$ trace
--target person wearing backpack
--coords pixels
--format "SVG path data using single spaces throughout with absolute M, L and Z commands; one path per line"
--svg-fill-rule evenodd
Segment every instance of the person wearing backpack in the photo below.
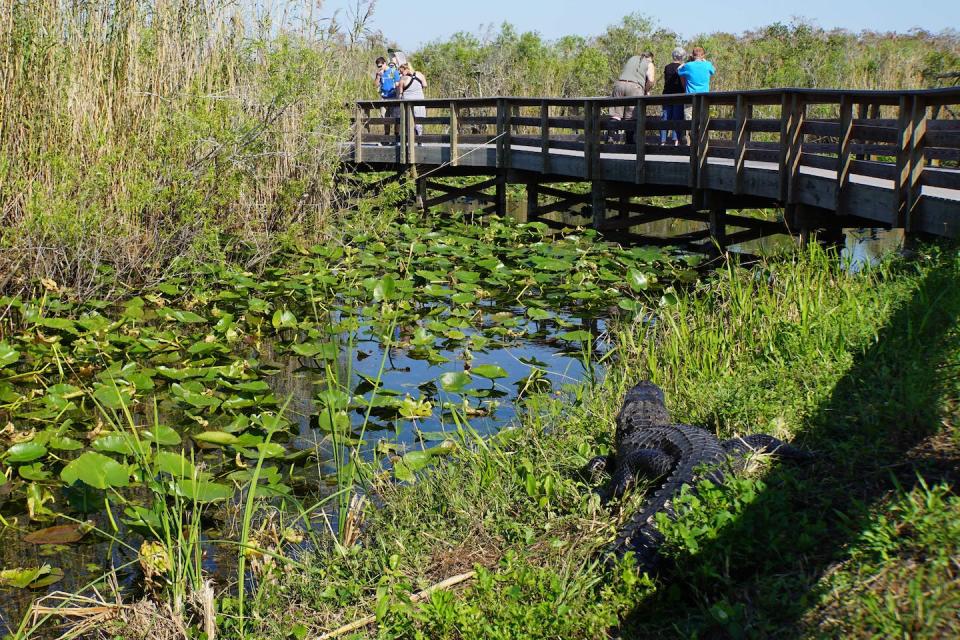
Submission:
M 377 59 L 378 67 L 377 82 L 381 98 L 387 100 L 395 100 L 399 98 L 399 90 L 401 79 L 401 74 L 392 60 L 389 65 L 381 66 L 381 61 L 385 62 L 382 57 Z M 400 114 L 399 106 L 388 106 L 385 111 L 385 117 L 394 118 L 398 118 Z M 386 123 L 384 130 L 387 136 L 391 135 L 390 125 Z M 399 134 L 399 125 L 397 125 L 397 131 Z
M 402 77 L 400 88 L 400 100 L 425 100 L 424 88 L 426 87 L 426 80 L 423 74 L 413 69 L 412 65 L 408 62 L 402 62 L 399 67 Z M 415 105 L 413 108 L 414 119 L 426 117 L 426 107 L 422 105 Z M 423 124 L 415 124 L 415 132 L 417 136 L 423 135 Z

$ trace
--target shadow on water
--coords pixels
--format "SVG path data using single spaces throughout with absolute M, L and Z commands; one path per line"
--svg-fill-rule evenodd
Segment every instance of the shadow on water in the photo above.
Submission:
M 957 460 L 931 453 L 928 438 L 940 428 L 939 410 L 950 391 L 943 384 L 943 360 L 960 348 L 960 295 L 956 287 L 956 266 L 946 259 L 945 264 L 932 270 L 908 300 L 895 310 L 875 341 L 856 357 L 851 367 L 797 435 L 797 441 L 819 453 L 817 461 L 805 468 L 777 463 L 765 479 L 765 489 L 713 540 L 705 540 L 697 553 L 678 559 L 676 565 L 663 571 L 658 595 L 641 604 L 624 622 L 624 638 L 664 635 L 709 636 L 722 637 L 747 634 L 759 637 L 802 635 L 804 615 L 814 607 L 822 595 L 818 582 L 836 562 L 844 560 L 849 545 L 870 527 L 870 509 L 898 485 L 908 490 L 922 478 L 927 484 L 956 481 Z

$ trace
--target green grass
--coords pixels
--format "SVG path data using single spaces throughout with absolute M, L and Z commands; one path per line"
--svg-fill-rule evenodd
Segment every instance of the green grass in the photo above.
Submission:
M 891 261 L 860 275 L 848 275 L 831 256 L 816 249 L 748 270 L 732 268 L 659 308 L 657 323 L 614 327 L 622 351 L 603 382 L 566 398 L 532 397 L 521 425 L 486 444 L 469 447 L 408 487 L 384 483 L 372 487 L 383 507 L 369 510 L 360 543 L 346 556 L 318 552 L 309 571 L 290 578 L 262 599 L 260 634 L 282 636 L 294 621 L 320 633 L 377 611 L 379 622 L 360 633 L 385 637 L 623 637 L 728 635 L 735 637 L 805 636 L 938 637 L 956 630 L 958 500 L 949 491 L 955 470 L 958 331 L 960 260 L 954 250 L 931 248 L 910 261 Z M 641 491 L 613 509 L 604 509 L 578 474 L 582 463 L 611 445 L 614 417 L 626 386 L 648 376 L 663 385 L 675 417 L 727 435 L 762 431 L 777 434 L 818 452 L 817 461 L 803 467 L 763 460 L 747 475 L 679 500 L 677 522 L 665 524 L 664 568 L 656 581 L 636 577 L 630 567 L 605 568 L 596 558 L 624 518 L 641 502 Z M 434 594 L 427 602 L 411 607 L 406 594 L 479 566 L 479 577 L 453 593 Z

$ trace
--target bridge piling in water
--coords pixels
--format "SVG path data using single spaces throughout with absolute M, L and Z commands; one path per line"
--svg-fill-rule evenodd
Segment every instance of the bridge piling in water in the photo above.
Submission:
M 525 184 L 528 217 L 556 228 L 570 227 L 574 218 L 617 239 L 642 240 L 635 231 L 649 222 L 674 218 L 699 222 L 704 229 L 657 240 L 662 244 L 687 244 L 707 251 L 778 233 L 796 235 L 802 243 L 827 231 L 857 226 L 901 228 L 907 232 L 960 237 L 960 88 L 897 92 L 787 89 L 631 98 L 471 98 L 396 102 L 367 100 L 352 106 L 356 128 L 344 151 L 349 171 L 408 171 L 416 177 L 417 203 L 427 208 L 464 196 L 481 202 L 485 212 L 506 213 L 508 184 Z M 693 120 L 663 121 L 658 110 L 670 104 L 692 105 Z M 605 110 L 615 106 L 635 106 L 636 118 L 622 121 L 607 117 Z M 777 212 L 770 220 L 732 211 L 761 208 Z M 661 131 L 676 132 L 680 145 L 661 145 Z M 453 177 L 477 179 L 457 186 L 441 182 Z M 382 105 L 399 116 L 376 118 Z M 426 107 L 427 116 L 414 119 L 416 106 Z

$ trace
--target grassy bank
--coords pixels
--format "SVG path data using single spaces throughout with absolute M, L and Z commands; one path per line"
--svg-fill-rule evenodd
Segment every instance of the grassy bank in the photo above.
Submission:
M 960 261 L 955 251 L 930 249 L 911 261 L 891 261 L 866 273 L 851 276 L 817 248 L 808 253 L 748 270 L 730 269 L 658 309 L 658 321 L 615 328 L 621 358 L 600 386 L 580 389 L 573 398 L 534 398 L 522 426 L 455 456 L 411 485 L 374 484 L 384 508 L 368 509 L 360 543 L 346 552 L 311 557 L 311 569 L 262 585 L 258 597 L 262 633 L 281 637 L 291 630 L 325 632 L 375 612 L 379 621 L 358 632 L 385 637 L 555 637 L 749 635 L 942 637 L 956 632 L 959 499 L 950 492 L 957 468 L 958 326 Z M 761 431 L 777 434 L 818 452 L 817 461 L 802 468 L 760 459 L 744 477 L 680 501 L 678 522 L 666 524 L 665 568 L 657 580 L 636 576 L 628 565 L 610 572 L 597 562 L 597 551 L 611 540 L 618 525 L 638 505 L 642 491 L 610 510 L 602 508 L 577 471 L 590 457 L 610 446 L 614 417 L 626 386 L 647 376 L 662 384 L 675 417 L 728 435 Z M 413 607 L 407 595 L 474 568 L 478 574 L 457 592 L 437 591 Z

